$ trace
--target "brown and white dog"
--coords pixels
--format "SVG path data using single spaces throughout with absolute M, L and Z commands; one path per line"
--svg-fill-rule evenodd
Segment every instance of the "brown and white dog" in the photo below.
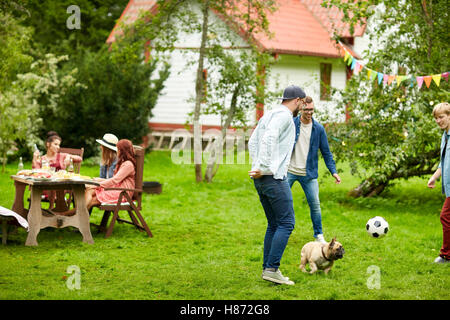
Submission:
M 323 270 L 327 275 L 333 265 L 334 261 L 343 258 L 345 251 L 341 243 L 337 242 L 335 236 L 329 244 L 325 244 L 318 242 L 310 242 L 304 245 L 301 251 L 301 262 L 299 267 L 303 272 L 307 272 L 305 267 L 308 262 L 311 269 L 309 273 L 312 274 L 319 270 Z

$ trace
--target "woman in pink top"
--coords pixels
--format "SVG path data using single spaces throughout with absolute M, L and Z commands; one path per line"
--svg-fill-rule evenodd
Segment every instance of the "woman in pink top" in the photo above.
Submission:
M 95 179 L 101 181 L 100 186 L 96 188 L 90 188 L 86 190 L 86 200 L 87 208 L 89 209 L 93 206 L 103 203 L 117 203 L 121 190 L 105 190 L 105 188 L 113 188 L 117 187 L 120 188 L 135 189 L 135 181 L 136 163 L 134 149 L 131 140 L 123 139 L 118 141 L 117 146 L 117 159 L 118 159 L 115 171 L 113 177 L 108 179 Z M 134 192 L 129 191 L 130 198 Z M 124 198 L 123 198 L 123 203 L 128 201 Z
M 32 166 L 33 169 L 38 169 L 42 168 L 42 160 L 47 160 L 51 168 L 53 167 L 57 171 L 64 169 L 70 164 L 71 158 L 74 164 L 82 161 L 82 158 L 79 156 L 66 153 L 59 153 L 60 145 L 62 141 L 61 137 L 54 131 L 47 132 L 47 138 L 46 143 L 47 153 L 41 157 L 39 155 L 39 151 L 36 150 L 33 155 Z

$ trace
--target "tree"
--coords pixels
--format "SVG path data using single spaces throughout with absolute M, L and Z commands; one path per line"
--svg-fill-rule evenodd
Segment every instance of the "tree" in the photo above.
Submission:
M 202 181 L 201 150 L 201 133 L 198 125 L 202 101 L 206 100 L 207 108 L 207 113 L 217 113 L 226 115 L 222 122 L 221 139 L 218 139 L 208 162 L 205 174 L 205 181 L 211 182 L 218 169 L 217 157 L 222 154 L 223 142 L 226 136 L 226 131 L 234 121 L 236 116 L 240 115 L 239 120 L 245 123 L 245 111 L 251 105 L 256 106 L 257 101 L 264 102 L 263 90 L 258 90 L 264 82 L 259 73 L 262 61 L 269 62 L 269 55 L 259 51 L 258 45 L 254 38 L 255 34 L 260 33 L 270 36 L 268 19 L 267 15 L 276 10 L 274 1 L 268 0 L 250 1 L 246 0 L 240 1 L 230 1 L 222 0 L 216 1 L 204 0 L 203 4 L 202 15 L 203 20 L 201 32 L 202 39 L 200 47 L 196 80 L 196 101 L 194 109 L 194 157 L 196 180 L 198 182 Z M 233 41 L 227 32 L 212 31 L 212 35 L 209 40 L 208 16 L 211 9 L 220 15 L 231 29 L 245 38 L 249 46 L 249 52 L 241 51 L 237 53 L 226 53 L 221 46 L 220 34 L 225 36 L 225 40 Z M 203 62 L 206 57 L 211 65 L 217 69 L 218 75 L 216 83 L 210 83 L 208 87 L 215 88 L 214 94 L 208 94 L 207 98 L 204 93 Z M 223 103 L 227 95 L 231 98 L 229 109 Z M 212 49 L 206 49 L 208 42 Z
M 7 160 L 7 154 L 14 152 L 18 141 L 24 141 L 31 150 L 32 145 L 40 140 L 37 135 L 42 120 L 39 116 L 39 109 L 43 107 L 55 110 L 61 97 L 69 87 L 73 86 L 76 82 L 74 77 L 70 73 L 65 75 L 58 72 L 58 63 L 63 60 L 67 60 L 67 56 L 56 57 L 49 53 L 44 59 L 34 62 L 30 67 L 30 71 L 26 73 L 17 75 L 17 79 L 4 91 L 0 95 L 0 156 L 2 159 L 2 172 L 4 172 Z
M 58 72 L 58 63 L 68 57 L 56 57 L 52 55 L 47 55 L 35 61 L 30 53 L 33 28 L 21 26 L 22 19 L 17 19 L 7 12 L 12 9 L 20 11 L 22 8 L 19 3 L 11 2 L 7 4 L 0 3 L 0 62 L 0 119 L 0 157 L 2 164 L 2 171 L 4 171 L 7 161 L 7 156 L 16 154 L 21 143 L 30 146 L 40 140 L 36 135 L 42 122 L 39 116 L 39 108 L 46 106 L 50 108 L 55 108 L 61 96 L 69 86 L 74 85 L 73 73 L 63 74 Z
M 345 88 L 338 103 L 342 108 L 347 107 L 351 117 L 347 123 L 334 126 L 330 128 L 336 159 L 350 162 L 352 173 L 362 177 L 362 183 L 350 193 L 355 196 L 373 196 L 381 193 L 395 179 L 432 174 L 439 163 L 440 132 L 431 115 L 433 105 L 449 99 L 448 82 L 441 80 L 439 88 L 434 82 L 427 88 L 425 84 L 419 89 L 414 76 L 441 74 L 449 70 L 450 55 L 448 29 L 448 1 L 412 1 L 374 0 L 351 2 L 343 2 L 335 0 L 326 0 L 323 6 L 335 6 L 344 12 L 344 21 L 350 24 L 352 28 L 358 23 L 368 22 L 367 32 L 371 40 L 376 42 L 378 47 L 372 45 L 364 54 L 368 68 L 385 74 L 414 75 L 408 80 L 388 86 L 368 80 L 366 71 L 354 75 Z M 337 31 L 335 37 L 339 39 Z
M 15 79 L 18 73 L 26 72 L 29 68 L 33 59 L 29 53 L 31 47 L 30 43 L 32 35 L 32 29 L 22 26 L 19 19 L 16 19 L 8 13 L 3 13 L 0 11 L 0 82 L 0 92 L 6 90 Z
M 18 15 L 27 17 L 23 22 L 24 25 L 31 27 L 35 30 L 34 35 L 34 46 L 43 52 L 51 52 L 57 55 L 69 55 L 70 59 L 84 49 L 88 49 L 93 52 L 101 49 L 114 26 L 116 21 L 120 16 L 129 0 L 104 0 L 100 1 L 90 0 L 60 0 L 56 1 L 50 0 L 19 0 L 23 10 L 18 12 Z M 80 12 L 80 29 L 67 28 L 67 20 L 72 16 L 72 11 L 67 9 L 72 5 L 76 5 Z
M 122 138 L 130 139 L 135 143 L 142 143 L 142 138 L 149 133 L 148 120 L 151 116 L 151 111 L 156 103 L 159 93 L 163 88 L 163 84 L 168 76 L 168 67 L 163 65 L 157 71 L 158 59 L 152 59 L 145 62 L 143 57 L 130 48 L 126 41 L 122 43 L 119 38 L 114 46 L 109 48 L 105 45 L 102 49 L 96 52 L 86 51 L 84 55 L 68 63 L 67 68 L 77 67 L 78 71 L 77 78 L 81 85 L 70 88 L 62 99 L 57 110 L 49 109 L 41 109 L 41 115 L 44 120 L 42 135 L 50 128 L 57 131 L 63 138 L 64 145 L 74 147 L 84 147 L 86 156 L 91 156 L 97 153 L 98 147 L 95 141 L 106 132 L 111 132 Z
M 208 64 L 218 75 L 211 78 L 207 85 L 206 106 L 203 112 L 206 114 L 217 114 L 221 116 L 221 134 L 215 137 L 211 153 L 208 158 L 204 178 L 206 182 L 211 182 L 223 160 L 223 146 L 226 141 L 227 131 L 231 126 L 235 128 L 246 129 L 248 125 L 248 115 L 250 111 L 254 111 L 256 105 L 260 102 L 267 101 L 275 95 L 269 91 L 264 91 L 264 79 L 268 74 L 257 72 L 264 66 L 268 71 L 274 60 L 270 54 L 259 51 L 257 48 L 231 52 L 217 44 L 207 51 Z M 232 152 L 234 153 L 234 144 Z
M 255 84 L 256 80 L 262 81 L 258 76 L 258 71 L 257 67 L 260 60 L 268 61 L 267 57 L 263 58 L 253 37 L 257 32 L 269 35 L 267 14 L 275 10 L 275 2 L 271 0 L 242 0 L 238 1 L 228 0 L 214 0 L 186 1 L 179 0 L 167 1 L 160 0 L 158 4 L 158 13 L 152 17 L 148 17 L 148 21 L 156 22 L 160 25 L 169 21 L 177 21 L 170 24 L 173 33 L 164 39 L 168 40 L 166 48 L 170 48 L 172 43 L 178 36 L 177 31 L 182 31 L 189 34 L 195 33 L 200 35 L 200 44 L 196 60 L 188 62 L 196 65 L 196 77 L 194 107 L 192 114 L 192 119 L 194 135 L 194 160 L 196 182 L 203 181 L 202 164 L 202 133 L 200 127 L 200 115 L 204 113 L 223 114 L 226 118 L 222 123 L 222 134 L 233 123 L 235 116 L 241 114 L 238 108 L 248 109 L 249 105 L 248 100 L 251 95 L 255 103 L 264 99 L 262 95 L 255 97 L 255 92 L 261 93 L 265 90 L 257 90 L 259 84 Z M 221 41 L 231 41 L 231 47 L 233 47 L 232 37 L 228 34 L 230 30 L 234 33 L 242 36 L 248 43 L 248 49 L 246 53 L 241 52 L 233 55 L 220 50 Z M 216 81 L 212 83 L 204 78 L 204 69 L 206 65 L 218 68 Z M 220 27 L 210 22 L 210 16 L 212 12 L 221 17 L 227 26 L 228 30 L 218 30 Z M 210 158 L 205 179 L 210 182 L 218 168 L 214 169 L 215 156 Z M 201 11 L 198 15 L 190 10 L 180 10 L 182 4 L 198 3 Z M 205 91 L 205 87 L 212 88 L 218 84 L 223 91 L 215 90 L 215 94 L 205 94 L 209 89 Z M 227 112 L 222 112 L 228 108 L 220 102 L 224 100 L 226 95 L 232 100 Z M 239 68 L 239 63 L 246 72 L 241 74 Z M 238 58 L 250 58 L 249 62 Z M 253 73 L 252 76 L 247 72 L 251 69 Z M 250 61 L 255 64 L 249 66 Z M 229 68 L 222 68 L 226 64 Z M 161 35 L 159 33 L 153 40 Z M 152 46 L 157 49 L 157 44 Z

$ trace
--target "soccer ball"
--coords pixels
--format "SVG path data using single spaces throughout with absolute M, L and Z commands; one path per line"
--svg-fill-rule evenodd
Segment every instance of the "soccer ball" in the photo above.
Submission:
M 380 238 L 385 236 L 389 230 L 389 224 L 383 217 L 377 216 L 368 220 L 366 227 L 368 234 L 375 238 Z

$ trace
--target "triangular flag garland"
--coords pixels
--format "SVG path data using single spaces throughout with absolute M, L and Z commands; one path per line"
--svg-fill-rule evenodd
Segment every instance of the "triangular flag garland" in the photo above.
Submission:
M 379 85 L 382 81 L 384 85 L 390 85 L 394 82 L 396 82 L 398 88 L 403 81 L 412 88 L 416 82 L 418 87 L 420 90 L 424 82 L 428 89 L 433 81 L 439 88 L 441 81 L 442 77 L 447 83 L 449 80 L 449 71 L 439 74 L 428 75 L 424 76 L 402 75 L 389 75 L 378 72 L 363 65 L 362 62 L 353 57 L 351 53 L 340 43 L 338 43 L 345 52 L 344 58 L 344 62 L 350 67 L 354 74 L 360 73 L 363 69 L 367 69 L 367 78 L 372 82 L 376 77 Z
M 417 82 L 419 89 L 420 89 L 423 83 L 424 77 L 422 76 L 418 76 L 420 77 L 416 77 Z

